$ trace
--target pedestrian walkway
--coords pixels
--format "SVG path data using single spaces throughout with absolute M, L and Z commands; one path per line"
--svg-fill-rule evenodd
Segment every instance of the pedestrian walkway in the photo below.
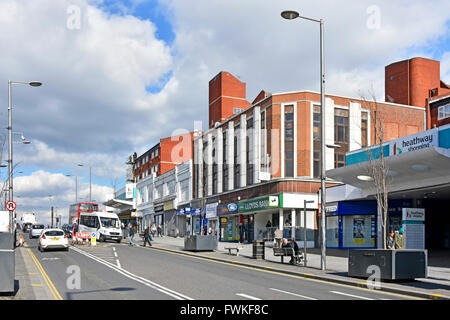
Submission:
M 281 258 L 273 255 L 273 242 L 266 242 L 265 247 L 265 259 L 253 259 L 253 245 L 236 243 L 218 242 L 218 246 L 217 250 L 213 251 L 189 252 L 184 250 L 184 238 L 177 238 L 166 236 L 161 237 L 154 237 L 152 242 L 153 248 L 158 249 L 174 251 L 185 254 L 194 255 L 216 260 L 225 261 L 232 263 L 245 265 L 257 268 L 268 269 L 301 276 L 363 287 L 367 286 L 365 279 L 351 278 L 347 276 L 348 268 L 348 260 L 346 251 L 329 250 L 333 253 L 327 255 L 326 262 L 326 266 L 327 270 L 321 271 L 321 257 L 319 249 L 307 249 L 307 265 L 294 266 L 288 263 L 289 259 L 285 259 L 282 265 Z M 413 295 L 424 298 L 439 299 L 450 299 L 450 267 L 437 267 L 428 265 L 428 278 L 424 279 L 417 279 L 414 281 L 398 281 L 382 282 L 380 290 Z M 238 256 L 229 254 L 228 247 L 240 247 Z M 142 239 L 136 236 L 135 241 L 137 245 L 142 244 Z M 127 238 L 124 242 L 128 242 Z

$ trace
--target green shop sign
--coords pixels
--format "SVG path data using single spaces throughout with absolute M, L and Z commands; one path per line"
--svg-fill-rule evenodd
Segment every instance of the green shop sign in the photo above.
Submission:
M 270 196 L 258 198 L 242 201 L 238 203 L 238 211 L 239 213 L 243 213 L 255 211 L 265 210 L 267 209 L 279 207 L 280 203 L 279 202 L 279 197 L 278 195 L 276 196 Z

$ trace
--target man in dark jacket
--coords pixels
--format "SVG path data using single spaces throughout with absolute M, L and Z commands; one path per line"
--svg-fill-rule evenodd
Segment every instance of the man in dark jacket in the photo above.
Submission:
M 145 248 L 147 241 L 149 245 L 149 246 L 153 246 L 152 245 L 150 241 L 150 233 L 149 228 L 147 225 L 144 231 L 144 241 L 143 245 Z

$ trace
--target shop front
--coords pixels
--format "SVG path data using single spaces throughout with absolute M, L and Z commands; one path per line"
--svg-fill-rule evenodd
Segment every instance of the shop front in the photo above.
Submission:
M 209 234 L 216 235 L 219 233 L 219 225 L 218 221 L 217 212 L 218 202 L 213 202 L 215 203 L 206 204 L 205 213 L 207 229 L 207 233 Z
M 164 214 L 164 225 L 162 226 L 163 234 L 168 236 L 177 237 L 179 232 L 177 227 L 176 218 L 176 210 L 173 204 L 173 200 L 168 201 L 164 202 L 163 206 Z
M 219 204 L 217 207 L 217 216 L 219 220 L 219 241 L 224 242 L 239 242 L 240 238 L 239 231 L 239 222 L 238 207 L 234 202 L 229 204 Z
M 341 202 L 328 204 L 326 208 L 326 242 L 328 248 L 347 249 L 353 249 L 357 248 L 361 249 L 376 248 L 377 226 L 377 206 L 375 201 L 355 201 L 351 202 Z
M 154 209 L 153 222 L 156 226 L 161 225 L 162 230 L 164 230 L 164 205 L 162 204 L 160 205 L 158 205 L 154 206 Z
M 377 248 L 383 244 L 378 243 L 378 237 L 381 237 L 381 218 L 378 214 L 376 200 L 370 201 L 346 201 L 327 204 L 326 211 L 326 227 L 327 247 L 340 249 L 369 248 Z M 405 222 L 404 213 L 406 209 L 412 207 L 413 201 L 409 199 L 397 199 L 388 201 L 387 234 L 391 230 L 398 231 L 401 227 L 405 227 Z M 411 242 L 414 231 L 421 228 L 416 226 L 424 223 L 410 222 L 411 226 Z M 414 209 L 408 209 L 409 212 Z

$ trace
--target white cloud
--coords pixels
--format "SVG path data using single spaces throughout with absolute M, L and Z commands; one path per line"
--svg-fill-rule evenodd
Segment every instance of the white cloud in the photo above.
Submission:
M 70 204 L 75 203 L 75 180 L 60 173 L 52 173 L 41 170 L 37 170 L 28 176 L 21 176 L 14 178 L 14 199 L 17 204 L 17 215 L 20 217 L 23 212 L 39 212 L 40 221 L 47 224 L 50 220 L 51 214 L 51 207 L 54 207 L 54 216 L 59 215 L 63 217 L 63 223 L 68 217 L 68 211 Z M 106 195 L 110 194 L 114 191 L 110 187 L 92 184 L 91 196 L 91 200 L 101 205 L 105 200 Z M 89 201 L 89 182 L 82 181 L 78 181 L 78 201 Z

